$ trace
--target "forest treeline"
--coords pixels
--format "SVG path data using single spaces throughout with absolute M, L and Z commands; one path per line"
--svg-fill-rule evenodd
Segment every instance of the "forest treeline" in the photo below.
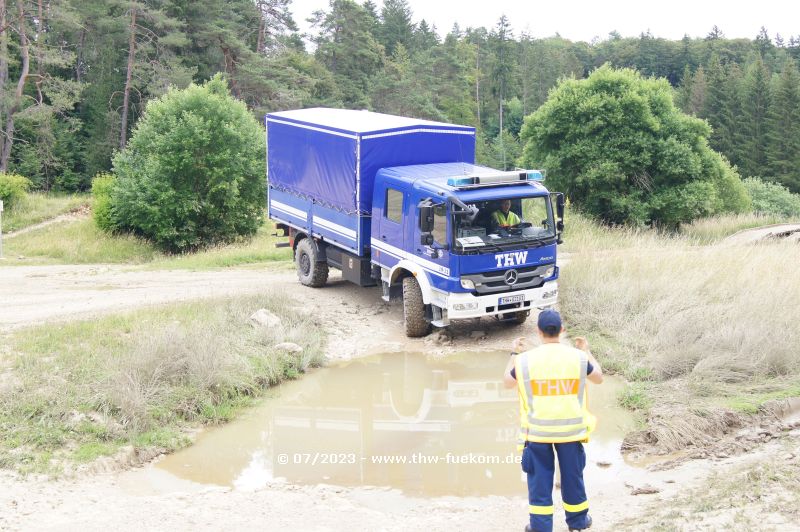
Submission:
M 293 16 L 291 0 L 0 0 L 0 171 L 25 175 L 41 190 L 87 190 L 95 173 L 109 170 L 113 154 L 127 142 L 148 101 L 163 95 L 171 86 L 182 88 L 223 72 L 233 93 L 258 117 L 269 111 L 312 106 L 359 108 L 478 126 L 478 161 L 497 167 L 513 167 L 521 154 L 519 135 L 525 117 L 538 108 L 561 77 L 584 78 L 602 64 L 633 68 L 647 76 L 665 77 L 674 88 L 676 100 L 684 111 L 707 120 L 713 128 L 710 144 L 739 169 L 739 174 L 777 181 L 800 193 L 800 36 L 771 36 L 765 28 L 752 39 L 730 39 L 716 26 L 704 37 L 669 41 L 646 33 L 625 38 L 615 32 L 593 42 L 573 42 L 558 36 L 535 38 L 514 28 L 515 21 L 503 17 L 478 28 L 437 28 L 415 17 L 406 0 L 371 1 L 331 0 L 327 8 L 313 14 L 311 35 L 301 36 Z

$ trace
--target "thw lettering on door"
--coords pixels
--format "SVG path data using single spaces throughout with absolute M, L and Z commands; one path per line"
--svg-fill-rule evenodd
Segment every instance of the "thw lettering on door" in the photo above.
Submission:
M 525 264 L 528 255 L 528 251 L 517 252 L 500 254 L 495 254 L 496 264 L 498 268 L 503 267 L 509 267 L 518 265 Z

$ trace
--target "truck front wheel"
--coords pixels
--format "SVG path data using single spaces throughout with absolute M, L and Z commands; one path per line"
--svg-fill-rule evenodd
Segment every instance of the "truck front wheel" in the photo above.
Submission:
M 405 332 L 407 337 L 421 337 L 427 335 L 431 329 L 431 325 L 425 318 L 425 307 L 420 286 L 417 280 L 413 277 L 407 277 L 403 279 L 403 303 Z
M 327 262 L 317 262 L 317 248 L 310 238 L 305 238 L 297 244 L 295 252 L 295 260 L 298 277 L 302 285 L 313 287 L 323 287 L 327 281 L 329 270 Z

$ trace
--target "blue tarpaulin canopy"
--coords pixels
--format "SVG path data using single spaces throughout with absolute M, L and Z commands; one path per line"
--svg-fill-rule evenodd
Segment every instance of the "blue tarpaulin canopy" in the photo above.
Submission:
M 475 130 L 471 127 L 362 111 L 321 108 L 308 109 L 271 113 L 266 116 L 268 155 L 268 172 L 270 187 L 289 192 L 350 214 L 370 215 L 371 209 L 373 184 L 376 172 L 381 168 L 408 165 L 453 162 L 474 163 L 475 147 Z

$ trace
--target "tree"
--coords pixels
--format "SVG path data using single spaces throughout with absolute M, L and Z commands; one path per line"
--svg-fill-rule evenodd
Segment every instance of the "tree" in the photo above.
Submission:
M 430 91 L 432 87 L 425 82 L 424 74 L 413 65 L 406 49 L 401 43 L 397 43 L 393 57 L 385 61 L 383 71 L 374 78 L 370 95 L 371 102 L 376 111 L 391 114 L 441 120 L 446 118 L 433 106 L 433 96 Z
M 402 44 L 408 50 L 413 49 L 415 27 L 411 20 L 412 16 L 412 12 L 407 0 L 385 0 L 383 8 L 381 12 L 380 41 L 383 45 L 386 51 L 387 55 L 392 55 L 397 45 Z
M 752 207 L 754 212 L 765 214 L 774 214 L 789 217 L 795 217 L 800 216 L 800 195 L 791 192 L 785 187 L 776 183 L 767 182 L 755 177 L 743 179 L 744 184 L 752 200 Z
M 172 89 L 163 96 L 148 103 L 144 117 L 138 123 L 126 148 L 114 157 L 113 167 L 117 178 L 111 196 L 113 226 L 148 237 L 163 249 L 174 252 L 188 251 L 253 235 L 261 223 L 265 195 L 263 130 L 243 104 L 232 98 L 225 79 L 218 75 L 202 86 L 192 85 L 185 90 Z
M 760 56 L 756 61 L 748 66 L 743 85 L 743 97 L 742 101 L 743 113 L 743 126 L 741 130 L 743 134 L 744 148 L 741 168 L 744 174 L 748 176 L 763 175 L 767 160 L 767 143 L 768 139 L 767 124 L 767 116 L 770 105 L 770 75 Z
M 5 173 L 8 169 L 8 164 L 14 139 L 16 114 L 22 110 L 24 92 L 30 69 L 30 42 L 28 36 L 29 32 L 27 19 L 22 0 L 16 0 L 16 13 L 13 21 L 3 25 L 3 44 L 5 48 L 5 33 L 6 27 L 14 27 L 19 39 L 19 49 L 21 66 L 11 105 L 6 112 L 5 125 L 0 138 L 0 172 Z M 7 61 L 2 68 L 7 69 Z M 5 16 L 5 5 L 2 10 Z M 8 78 L 5 74 L 2 78 Z M 2 89 L 5 93 L 5 85 Z
M 439 44 L 439 38 L 434 28 L 430 28 L 424 18 L 415 29 L 413 37 L 413 47 L 414 51 L 427 51 Z
M 766 122 L 768 135 L 767 152 L 769 174 L 796 193 L 800 192 L 800 74 L 794 61 L 788 58 L 779 77 L 774 77 L 772 82 L 770 106 Z
M 707 119 L 712 128 L 710 140 L 712 147 L 717 150 L 728 154 L 732 153 L 735 143 L 733 136 L 735 128 L 734 120 L 735 114 L 733 110 L 736 96 L 731 90 L 733 86 L 731 79 L 727 74 L 717 54 L 713 54 L 710 62 L 706 71 L 708 83 L 708 89 L 706 94 L 704 107 L 698 116 Z
M 698 67 L 697 71 L 693 74 L 689 71 L 689 67 L 687 64 L 681 83 L 679 95 L 681 108 L 686 112 L 695 116 L 701 116 L 706 106 L 707 83 L 703 67 Z
M 503 119 L 504 104 L 515 70 L 513 47 L 513 33 L 508 18 L 502 14 L 496 26 L 496 31 L 490 35 L 494 57 L 494 64 L 491 72 L 493 81 L 492 88 L 492 94 L 498 99 L 498 130 L 502 132 L 504 128 Z M 501 145 L 503 140 L 503 135 L 498 135 Z
M 364 108 L 368 105 L 367 95 L 370 80 L 383 64 L 384 49 L 375 39 L 370 31 L 371 16 L 365 9 L 351 0 L 330 0 L 330 12 L 318 11 L 313 14 L 313 25 L 321 31 L 315 39 L 317 45 L 316 56 L 328 69 L 334 77 L 341 90 L 344 105 L 351 108 Z
M 526 119 L 521 135 L 524 144 L 522 162 L 526 167 L 545 167 L 555 189 L 565 191 L 570 200 L 608 223 L 657 224 L 673 227 L 698 217 L 725 211 L 739 212 L 749 208 L 748 199 L 738 175 L 720 155 L 710 150 L 707 144 L 710 128 L 705 121 L 681 113 L 674 105 L 672 89 L 665 79 L 646 79 L 631 69 L 616 70 L 604 65 L 585 80 L 564 80 L 559 83 L 543 106 Z
M 126 143 L 129 126 L 128 119 L 131 102 L 131 94 L 136 88 L 135 78 L 164 78 L 166 73 L 176 64 L 153 58 L 168 53 L 168 47 L 186 45 L 186 38 L 182 31 L 180 22 L 147 2 L 127 0 L 127 50 L 126 77 L 122 97 L 119 149 L 123 149 Z M 110 0 L 110 7 L 115 4 L 126 0 Z M 137 73 L 138 69 L 150 70 L 144 75 Z M 181 68 L 181 73 L 186 72 Z

